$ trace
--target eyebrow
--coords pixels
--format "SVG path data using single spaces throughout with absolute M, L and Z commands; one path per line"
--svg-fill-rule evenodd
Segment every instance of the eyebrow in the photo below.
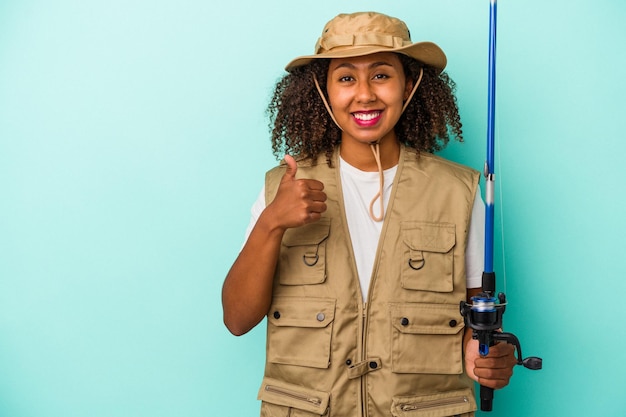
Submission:
M 376 61 L 368 66 L 368 69 L 371 69 L 376 68 L 382 66 L 388 66 L 392 67 L 394 66 L 390 63 L 385 61 Z M 333 69 L 333 71 L 343 68 L 356 69 L 356 67 L 354 64 L 347 62 L 343 62 Z

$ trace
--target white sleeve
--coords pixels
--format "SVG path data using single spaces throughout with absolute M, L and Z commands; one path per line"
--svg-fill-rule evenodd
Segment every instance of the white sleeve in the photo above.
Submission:
M 482 199 L 480 187 L 478 187 L 472 211 L 470 223 L 468 241 L 466 251 L 466 272 L 467 288 L 480 288 L 482 285 L 482 273 L 484 269 L 484 238 L 485 216 L 485 205 Z
M 251 209 L 251 218 L 245 233 L 244 246 L 248 238 L 258 219 L 265 208 L 266 204 L 265 199 L 265 187 L 264 185 Z

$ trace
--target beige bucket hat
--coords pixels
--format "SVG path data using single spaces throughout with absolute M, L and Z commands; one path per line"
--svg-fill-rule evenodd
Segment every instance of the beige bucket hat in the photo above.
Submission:
M 447 59 L 441 48 L 434 43 L 426 41 L 413 43 L 410 37 L 410 33 L 406 25 L 402 20 L 376 12 L 359 12 L 348 14 L 339 14 L 327 23 L 324 28 L 321 36 L 316 43 L 314 55 L 302 56 L 295 59 L 288 63 L 285 68 L 288 72 L 297 67 L 305 65 L 318 58 L 344 58 L 360 56 L 381 52 L 395 52 L 404 54 L 442 71 L 446 67 Z

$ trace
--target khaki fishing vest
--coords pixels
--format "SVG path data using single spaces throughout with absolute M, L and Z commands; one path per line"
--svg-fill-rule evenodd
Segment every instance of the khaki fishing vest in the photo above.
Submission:
M 320 221 L 297 228 L 288 229 L 284 235 L 275 276 L 272 305 L 268 313 L 266 368 L 258 399 L 262 400 L 261 417 L 328 416 L 336 417 L 429 416 L 471 416 L 476 408 L 472 381 L 465 375 L 462 348 L 464 321 L 458 306 L 466 297 L 465 255 L 470 218 L 480 175 L 475 171 L 427 153 L 418 154 L 403 146 L 379 242 L 367 300 L 363 302 L 343 203 L 337 151 L 330 168 L 322 155 L 316 163 L 299 162 L 297 177 L 316 179 L 324 183 L 328 207 Z M 285 164 L 266 173 L 266 202 L 272 202 L 285 169 Z

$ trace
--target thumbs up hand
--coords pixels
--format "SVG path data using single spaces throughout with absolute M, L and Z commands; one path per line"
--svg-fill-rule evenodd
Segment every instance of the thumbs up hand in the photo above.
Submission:
M 291 155 L 286 155 L 284 159 L 287 164 L 287 169 L 281 180 L 276 196 L 270 205 L 269 204 L 265 211 L 271 213 L 279 228 L 284 229 L 302 226 L 319 220 L 322 214 L 327 208 L 325 202 L 328 196 L 323 192 L 324 186 L 322 182 L 312 179 L 296 179 L 297 165 L 295 160 Z

